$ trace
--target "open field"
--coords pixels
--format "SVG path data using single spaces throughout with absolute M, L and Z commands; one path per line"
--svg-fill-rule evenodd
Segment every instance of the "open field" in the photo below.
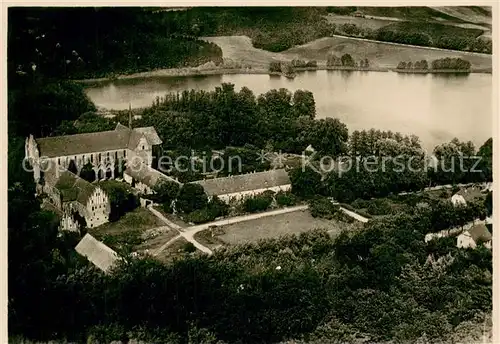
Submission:
M 274 53 L 260 49 L 254 48 L 250 37 L 246 36 L 218 36 L 216 37 L 205 37 L 201 39 L 216 44 L 222 49 L 223 57 L 244 64 L 248 64 L 254 67 L 267 67 L 270 62 L 274 60 L 291 60 L 281 53 Z
M 274 238 L 287 234 L 297 234 L 319 228 L 328 230 L 330 234 L 335 235 L 339 234 L 342 229 L 355 225 L 322 219 L 312 217 L 308 210 L 304 210 L 280 215 L 272 216 L 255 220 L 224 226 L 219 229 L 224 233 L 216 238 L 229 245 L 241 244 L 251 242 L 255 242 L 261 239 Z M 216 241 L 213 245 L 218 245 Z
M 473 23 L 484 24 L 492 24 L 492 12 L 491 7 L 485 6 L 441 6 L 439 7 L 430 7 L 434 10 L 442 13 L 459 19 L 465 21 Z
M 137 247 L 137 251 L 145 251 L 150 252 L 154 251 L 178 235 L 180 234 L 176 229 L 171 229 L 165 226 L 161 228 L 163 230 L 159 233 L 150 238 L 146 239 L 142 244 Z
M 212 231 L 213 230 L 207 229 L 199 232 L 194 235 L 194 239 L 211 250 L 213 251 L 219 247 L 226 245 L 227 245 L 220 237 L 218 234 L 222 234 L 224 230 L 220 227 Z
M 330 13 L 325 17 L 329 23 L 332 23 L 338 26 L 345 24 L 354 24 L 362 28 L 367 28 L 375 30 L 388 25 L 394 22 L 394 18 L 381 19 L 377 18 L 372 18 L 364 17 L 366 18 L 343 15 L 338 15 Z
M 111 234 L 113 235 L 122 233 L 127 231 L 134 230 L 146 231 L 146 230 L 158 227 L 165 226 L 156 216 L 154 216 L 151 212 L 144 208 L 140 207 L 133 211 L 128 213 L 121 217 L 118 221 L 114 222 L 110 222 L 95 228 L 88 230 L 92 234 L 97 233 L 101 235 L 106 234 Z
M 351 54 L 355 60 L 368 58 L 371 65 L 386 68 L 393 68 L 401 61 L 412 61 L 425 59 L 429 61 L 441 58 L 452 57 L 458 57 L 469 60 L 473 68 L 489 69 L 492 65 L 492 59 L 491 55 L 412 46 L 374 41 L 340 36 L 322 38 L 303 45 L 292 48 L 281 53 L 273 53 L 254 48 L 249 37 L 243 36 L 223 36 L 221 37 L 211 37 L 206 39 L 220 46 L 223 52 L 223 57 L 250 65 L 255 68 L 267 68 L 268 64 L 274 60 L 289 61 L 296 58 L 307 60 L 316 60 L 320 63 L 325 63 L 328 55 L 333 54 L 341 55 L 345 53 Z
M 160 261 L 167 262 L 173 260 L 173 259 L 182 257 L 189 254 L 189 253 L 185 252 L 184 249 L 184 245 L 188 243 L 188 242 L 184 237 L 180 237 L 177 239 L 161 252 L 156 258 L 160 260 Z
M 183 220 L 176 216 L 172 214 L 167 213 L 163 210 L 162 206 L 156 205 L 154 205 L 153 208 L 158 211 L 166 218 L 173 223 L 181 227 L 187 227 L 190 225 L 189 224 L 183 221 Z
M 399 6 L 397 7 L 358 7 L 357 10 L 367 16 L 394 18 L 413 21 L 429 21 L 427 22 L 436 21 L 461 22 L 466 22 L 470 20 L 470 13 L 473 12 L 469 10 L 461 11 L 451 11 L 444 7 L 431 7 L 423 6 L 421 7 Z
M 423 47 L 410 46 L 391 43 L 387 43 L 348 37 L 336 36 L 319 39 L 301 46 L 295 47 L 284 52 L 287 56 L 300 56 L 302 59 L 311 60 L 325 61 L 329 54 L 341 55 L 345 53 L 351 54 L 356 61 L 363 58 L 368 58 L 371 65 L 388 68 L 393 68 L 401 61 L 413 61 L 425 59 L 429 61 L 441 58 L 451 57 L 449 58 L 457 57 L 469 60 L 473 68 L 491 68 L 492 64 L 492 55 L 446 50 Z

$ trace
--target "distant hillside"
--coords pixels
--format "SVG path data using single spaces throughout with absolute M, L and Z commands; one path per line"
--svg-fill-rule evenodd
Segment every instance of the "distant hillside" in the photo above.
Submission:
M 440 11 L 430 7 L 357 7 L 358 11 L 366 15 L 397 18 L 412 21 L 442 21 L 444 20 L 458 22 L 466 22 L 466 20 L 461 19 L 442 11 Z
M 326 37 L 309 42 L 303 45 L 296 46 L 280 53 L 272 53 L 261 49 L 257 49 L 253 46 L 250 38 L 246 36 L 221 36 L 217 37 L 205 37 L 204 39 L 221 47 L 224 58 L 230 59 L 255 68 L 267 68 L 271 61 L 290 61 L 294 59 L 315 60 L 321 64 L 325 63 L 329 54 L 341 55 L 345 53 L 351 54 L 356 61 L 361 59 L 368 58 L 371 65 L 384 68 L 393 68 L 401 61 L 418 60 L 425 59 L 429 61 L 441 58 L 451 57 L 459 57 L 470 61 L 473 69 L 491 69 L 492 62 L 491 55 L 449 51 L 389 44 L 384 42 L 369 41 L 347 37 Z
M 58 78 L 93 78 L 150 71 L 156 69 L 196 66 L 212 61 L 216 64 L 222 62 L 222 50 L 216 45 L 200 40 L 201 37 L 234 36 L 249 36 L 253 47 L 277 53 L 326 37 L 337 35 L 391 42 L 459 50 L 491 53 L 491 8 L 469 6 L 465 7 L 206 7 L 180 8 L 125 8 L 97 7 L 75 8 L 9 8 L 8 55 L 9 75 L 15 76 L 36 70 L 36 73 Z M 357 11 L 360 15 L 352 15 Z
M 491 7 L 471 6 L 445 6 L 441 7 L 357 7 L 357 11 L 358 11 L 366 15 L 396 18 L 412 21 L 446 21 L 458 23 L 486 23 L 491 25 L 492 16 Z
M 450 16 L 456 18 L 472 23 L 483 24 L 487 24 L 491 26 L 492 20 L 492 11 L 491 7 L 483 6 L 444 6 L 442 7 L 432 7 L 434 10 Z

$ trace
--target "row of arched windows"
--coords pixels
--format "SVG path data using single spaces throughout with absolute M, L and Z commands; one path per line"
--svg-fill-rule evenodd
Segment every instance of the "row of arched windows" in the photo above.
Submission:
M 70 160 L 74 160 L 76 163 L 77 161 L 77 156 L 73 156 L 75 157 L 72 159 L 68 157 L 64 158 L 62 158 L 63 163 L 69 163 Z M 102 157 L 103 159 L 102 153 L 98 153 L 95 161 L 100 163 L 103 162 Z M 110 160 L 112 156 L 110 152 L 106 152 L 105 155 L 107 161 L 111 161 Z M 77 162 L 79 162 L 83 161 L 85 163 L 89 161 L 88 158 L 86 160 L 86 155 L 82 155 L 82 157 L 80 161 Z M 90 154 L 90 159 L 90 163 L 94 164 L 94 154 Z M 117 161 L 118 159 L 118 151 L 114 151 L 114 160 Z M 123 150 L 122 155 L 125 159 L 126 157 L 126 150 Z M 58 158 L 58 165 L 61 165 L 61 158 Z

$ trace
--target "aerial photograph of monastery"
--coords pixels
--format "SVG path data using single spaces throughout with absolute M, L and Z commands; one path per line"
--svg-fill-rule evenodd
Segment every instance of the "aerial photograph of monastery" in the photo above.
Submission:
M 55 343 L 215 344 L 428 343 L 492 343 L 493 233 L 493 172 L 492 6 L 298 7 L 8 7 L 8 111 L 8 342 L 16 344 Z

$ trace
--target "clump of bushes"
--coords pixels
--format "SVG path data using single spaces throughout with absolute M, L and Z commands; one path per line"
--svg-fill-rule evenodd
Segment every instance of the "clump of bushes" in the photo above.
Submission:
M 424 70 L 428 70 L 429 66 L 427 60 L 421 60 L 413 63 L 410 61 L 408 62 L 402 61 L 401 60 L 397 66 L 397 69 L 407 69 Z
M 108 195 L 110 202 L 111 207 L 110 214 L 109 218 L 110 222 L 114 222 L 118 220 L 127 213 L 132 211 L 138 207 L 140 202 L 136 196 L 132 193 L 131 193 L 129 188 L 124 184 L 114 180 L 109 180 L 98 183 L 104 190 Z
M 275 196 L 276 202 L 278 206 L 291 206 L 295 205 L 297 201 L 295 196 L 289 192 L 279 191 Z
M 444 59 L 439 59 L 432 61 L 432 69 L 439 70 L 444 70 L 448 69 L 455 70 L 470 70 L 472 64 L 468 61 L 460 58 L 442 58 Z
M 187 215 L 186 218 L 187 221 L 195 224 L 199 224 L 209 222 L 214 220 L 215 218 L 209 210 L 208 207 L 207 208 L 199 209 L 192 212 Z
M 347 204 L 342 204 L 342 206 L 343 206 L 350 210 L 355 211 L 357 210 L 355 209 L 363 209 L 368 207 L 369 201 L 361 199 L 356 199 L 355 201 L 351 203 L 351 207 L 349 209 L 349 205 Z M 350 209 L 351 208 L 356 208 L 354 209 Z
M 347 209 L 355 212 L 362 216 L 367 217 L 371 217 L 371 215 L 386 215 L 393 214 L 393 209 L 391 201 L 387 199 L 376 199 L 370 200 L 356 199 L 351 205 L 347 204 L 342 204 L 343 207 Z M 363 211 L 359 209 L 366 209 L 366 212 Z
M 291 63 L 292 67 L 296 68 L 313 67 L 317 67 L 317 61 L 315 60 L 306 61 L 302 60 L 295 59 L 291 61 Z
M 262 195 L 258 195 L 251 197 L 246 198 L 243 202 L 243 211 L 248 212 L 252 213 L 267 210 L 271 205 L 273 201 L 273 197 L 268 194 L 266 195 L 264 194 L 260 194 Z
M 367 208 L 367 212 L 372 215 L 389 215 L 393 212 L 390 201 L 386 199 L 376 199 L 371 201 L 370 201 Z
M 198 224 L 209 222 L 214 220 L 219 217 L 226 216 L 229 212 L 229 205 L 216 196 L 214 196 L 208 203 L 206 207 L 194 211 L 188 214 L 186 218 L 188 221 L 193 223 Z
M 189 242 L 185 242 L 187 243 L 183 244 L 182 249 L 184 252 L 191 253 L 196 251 L 196 248 L 193 243 Z
M 276 61 L 272 61 L 269 66 L 269 72 L 278 72 L 278 73 L 282 71 L 281 64 L 281 63 Z
M 175 205 L 177 210 L 182 213 L 188 214 L 196 210 L 200 210 L 206 207 L 208 203 L 208 198 L 202 186 L 198 184 L 189 183 L 183 185 L 179 190 Z
M 328 198 L 324 197 L 318 197 L 320 196 L 314 198 L 309 201 L 309 208 L 310 212 L 313 217 L 317 217 L 329 219 L 334 219 L 335 215 L 339 210 L 339 206 L 333 204 Z
M 340 25 L 338 29 L 340 33 L 343 33 L 349 36 L 358 36 L 362 35 L 363 31 L 362 28 L 361 28 L 355 24 L 350 23 L 346 23 L 341 25 Z
M 312 60 L 310 62 L 309 60 L 306 64 L 306 67 L 317 67 L 317 62 L 316 60 Z

